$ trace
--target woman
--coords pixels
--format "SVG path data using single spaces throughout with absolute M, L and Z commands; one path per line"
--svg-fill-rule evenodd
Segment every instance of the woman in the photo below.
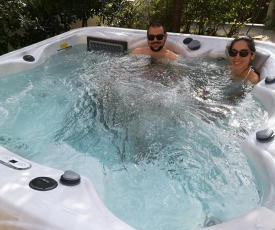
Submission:
M 260 81 L 260 77 L 258 73 L 254 70 L 250 63 L 255 57 L 256 53 L 255 44 L 254 40 L 251 37 L 247 36 L 236 37 L 230 44 L 229 43 L 226 49 L 226 52 L 229 57 L 230 62 L 234 70 L 236 77 L 234 80 L 245 82 L 248 80 L 249 81 L 255 84 L 259 82 Z

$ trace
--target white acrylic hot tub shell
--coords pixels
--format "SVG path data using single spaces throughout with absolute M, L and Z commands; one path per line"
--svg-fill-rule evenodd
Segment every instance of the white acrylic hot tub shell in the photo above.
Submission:
M 115 229 L 133 229 L 115 217 L 104 205 L 99 198 L 90 180 L 84 177 L 81 178 L 81 183 L 76 186 L 66 186 L 60 183 L 55 189 L 48 191 L 42 191 L 34 190 L 29 187 L 29 183 L 33 178 L 44 176 L 54 178 L 58 183 L 61 176 L 64 172 L 50 168 L 31 162 L 32 168 L 25 170 L 16 170 L 5 166 L 1 164 L 0 167 L 1 176 L 0 183 L 0 198 L 1 210 L 24 221 L 24 226 L 31 226 L 31 229 L 102 229 L 106 230 Z M 0 154 L 7 154 L 12 155 L 14 154 L 0 146 Z M 5 224 L 9 227 L 8 223 L 0 221 L 0 227 Z M 17 156 L 15 158 L 21 158 Z M 14 222 L 9 224 L 15 224 Z
M 54 190 L 43 192 L 31 189 L 28 184 L 32 179 L 41 176 L 48 176 L 58 181 L 63 172 L 31 162 L 32 168 L 25 170 L 16 170 L 0 164 L 0 228 L 11 229 L 52 229 L 57 230 L 70 229 L 93 230 L 134 229 L 113 215 L 104 205 L 99 198 L 90 180 L 83 176 L 80 184 L 76 186 L 66 186 L 59 183 Z M 103 38 L 127 41 L 129 50 L 137 47 L 146 45 L 146 31 L 104 27 L 89 27 L 74 30 L 10 53 L 0 56 L 0 77 L 12 73 L 18 72 L 38 66 L 50 56 L 58 52 L 60 45 L 67 43 L 70 47 L 79 44 L 87 44 L 86 36 L 94 36 Z M 264 189 L 264 198 L 262 207 L 256 208 L 245 215 L 230 221 L 204 229 L 214 230 L 227 229 L 240 229 L 244 230 L 261 229 L 270 230 L 275 228 L 275 145 L 274 141 L 267 143 L 260 143 L 256 140 L 255 131 L 243 143 L 244 151 L 257 169 L 261 177 Z M 166 47 L 182 55 L 191 57 L 200 56 L 225 57 L 225 47 L 230 38 L 223 38 L 169 33 Z M 267 60 L 261 70 L 261 82 L 254 87 L 253 94 L 262 102 L 269 114 L 269 120 L 260 129 L 268 128 L 275 129 L 275 85 L 266 85 L 264 79 L 268 76 L 275 76 L 275 47 L 273 43 L 257 42 L 257 50 L 268 53 L 272 56 Z M 190 50 L 182 42 L 185 37 L 191 37 L 201 42 L 201 48 L 195 51 Z M 36 60 L 31 63 L 26 62 L 21 58 L 26 54 L 34 56 Z M 0 146 L 0 154 L 7 154 L 23 159 Z M 12 221 L 8 218 L 1 218 L 1 210 L 18 221 Z

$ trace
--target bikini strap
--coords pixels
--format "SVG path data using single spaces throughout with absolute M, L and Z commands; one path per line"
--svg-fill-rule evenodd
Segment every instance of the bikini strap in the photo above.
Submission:
M 252 69 L 252 66 L 250 66 L 249 70 L 243 81 L 244 82 L 246 80 Z

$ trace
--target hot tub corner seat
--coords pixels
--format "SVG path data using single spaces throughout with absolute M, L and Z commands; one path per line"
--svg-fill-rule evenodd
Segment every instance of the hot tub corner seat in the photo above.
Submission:
M 263 207 L 259 207 L 254 209 L 250 212 L 237 218 L 230 221 L 209 227 L 203 228 L 203 230 L 221 230 L 230 229 L 253 230 L 260 230 L 258 229 L 266 230 L 270 230 L 275 229 L 275 212 L 274 212 L 267 208 Z

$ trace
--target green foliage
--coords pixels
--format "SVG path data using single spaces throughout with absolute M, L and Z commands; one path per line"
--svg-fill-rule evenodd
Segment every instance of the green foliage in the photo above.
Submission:
M 97 14 L 102 6 L 103 2 L 99 0 L 58 0 L 54 1 L 50 0 L 0 0 L 0 55 L 5 53 L 10 50 L 29 45 L 70 30 L 70 25 L 77 20 L 82 20 L 83 25 L 87 25 L 87 20 Z
M 0 23 L 1 21 L 0 28 L 0 54 L 2 54 L 9 51 L 9 44 L 16 47 L 19 45 L 18 34 L 14 32 L 21 28 L 23 19 L 23 14 L 25 10 L 26 6 L 22 1 L 9 1 L 1 0 L 0 3 Z M 12 36 L 9 35 L 12 34 Z
M 219 1 L 215 0 L 190 0 L 184 5 L 183 12 L 182 24 L 183 32 L 188 33 L 192 33 L 206 35 L 216 35 L 218 29 L 223 28 L 226 36 L 230 37 L 238 33 L 240 28 L 251 21 L 252 15 L 256 19 L 262 9 L 262 5 L 270 1 L 268 0 L 223 0 Z
M 101 20 L 100 25 L 112 26 L 119 27 L 128 28 L 143 29 L 147 29 L 149 22 L 157 20 L 162 21 L 166 26 L 170 27 L 171 7 L 171 0 L 164 0 L 166 1 L 160 0 L 110 0 L 107 5 L 106 3 L 101 10 L 100 16 Z
M 100 20 L 99 25 L 103 25 L 128 28 L 145 29 L 151 21 L 158 20 L 162 21 L 166 26 L 168 31 L 182 30 L 180 32 L 208 35 L 216 35 L 218 30 L 222 28 L 228 37 L 233 36 L 239 32 L 239 29 L 249 22 L 256 22 L 258 18 L 265 18 L 262 12 L 264 7 L 266 13 L 268 4 L 270 0 L 168 0 L 54 0 L 0 0 L 0 55 L 5 53 L 10 50 L 29 45 L 64 32 L 70 30 L 70 25 L 77 20 L 82 20 L 82 26 L 87 26 L 87 20 L 91 17 L 96 16 L 100 16 Z
M 22 19 L 22 26 L 21 46 L 29 45 L 36 42 L 40 41 L 53 36 L 57 35 L 70 29 L 69 25 L 77 19 L 74 17 L 70 17 L 70 12 L 63 6 L 62 1 L 42 0 L 25 0 L 27 8 Z M 63 7 L 62 11 L 58 10 Z
M 66 6 L 66 10 L 67 16 L 68 18 L 73 17 L 78 20 L 82 21 L 82 27 L 88 26 L 87 25 L 87 21 L 89 18 L 99 14 L 100 13 L 102 8 L 106 1 L 105 2 L 102 0 L 63 0 L 63 7 Z
M 101 19 L 100 24 L 101 25 L 128 28 L 132 28 L 147 29 L 147 25 L 151 13 L 152 15 L 153 7 L 149 4 L 148 6 L 148 0 L 138 0 L 134 1 L 122 0 L 109 0 L 103 7 L 99 15 Z
M 223 29 L 224 33 L 229 37 L 236 35 L 244 25 L 251 22 L 254 23 L 257 19 L 259 17 L 263 18 L 263 10 L 266 16 L 267 6 L 270 0 L 187 0 L 182 0 L 182 2 L 174 0 L 135 0 L 131 1 L 123 0 L 112 0 L 109 4 L 104 6 L 102 10 L 102 18 L 101 25 L 146 29 L 150 21 L 159 20 L 163 22 L 169 31 L 171 31 L 172 25 L 176 23 L 175 18 L 180 17 L 181 25 L 181 32 L 198 34 L 203 35 L 217 35 L 218 29 Z M 173 15 L 176 9 L 180 8 L 182 13 L 178 15 Z

